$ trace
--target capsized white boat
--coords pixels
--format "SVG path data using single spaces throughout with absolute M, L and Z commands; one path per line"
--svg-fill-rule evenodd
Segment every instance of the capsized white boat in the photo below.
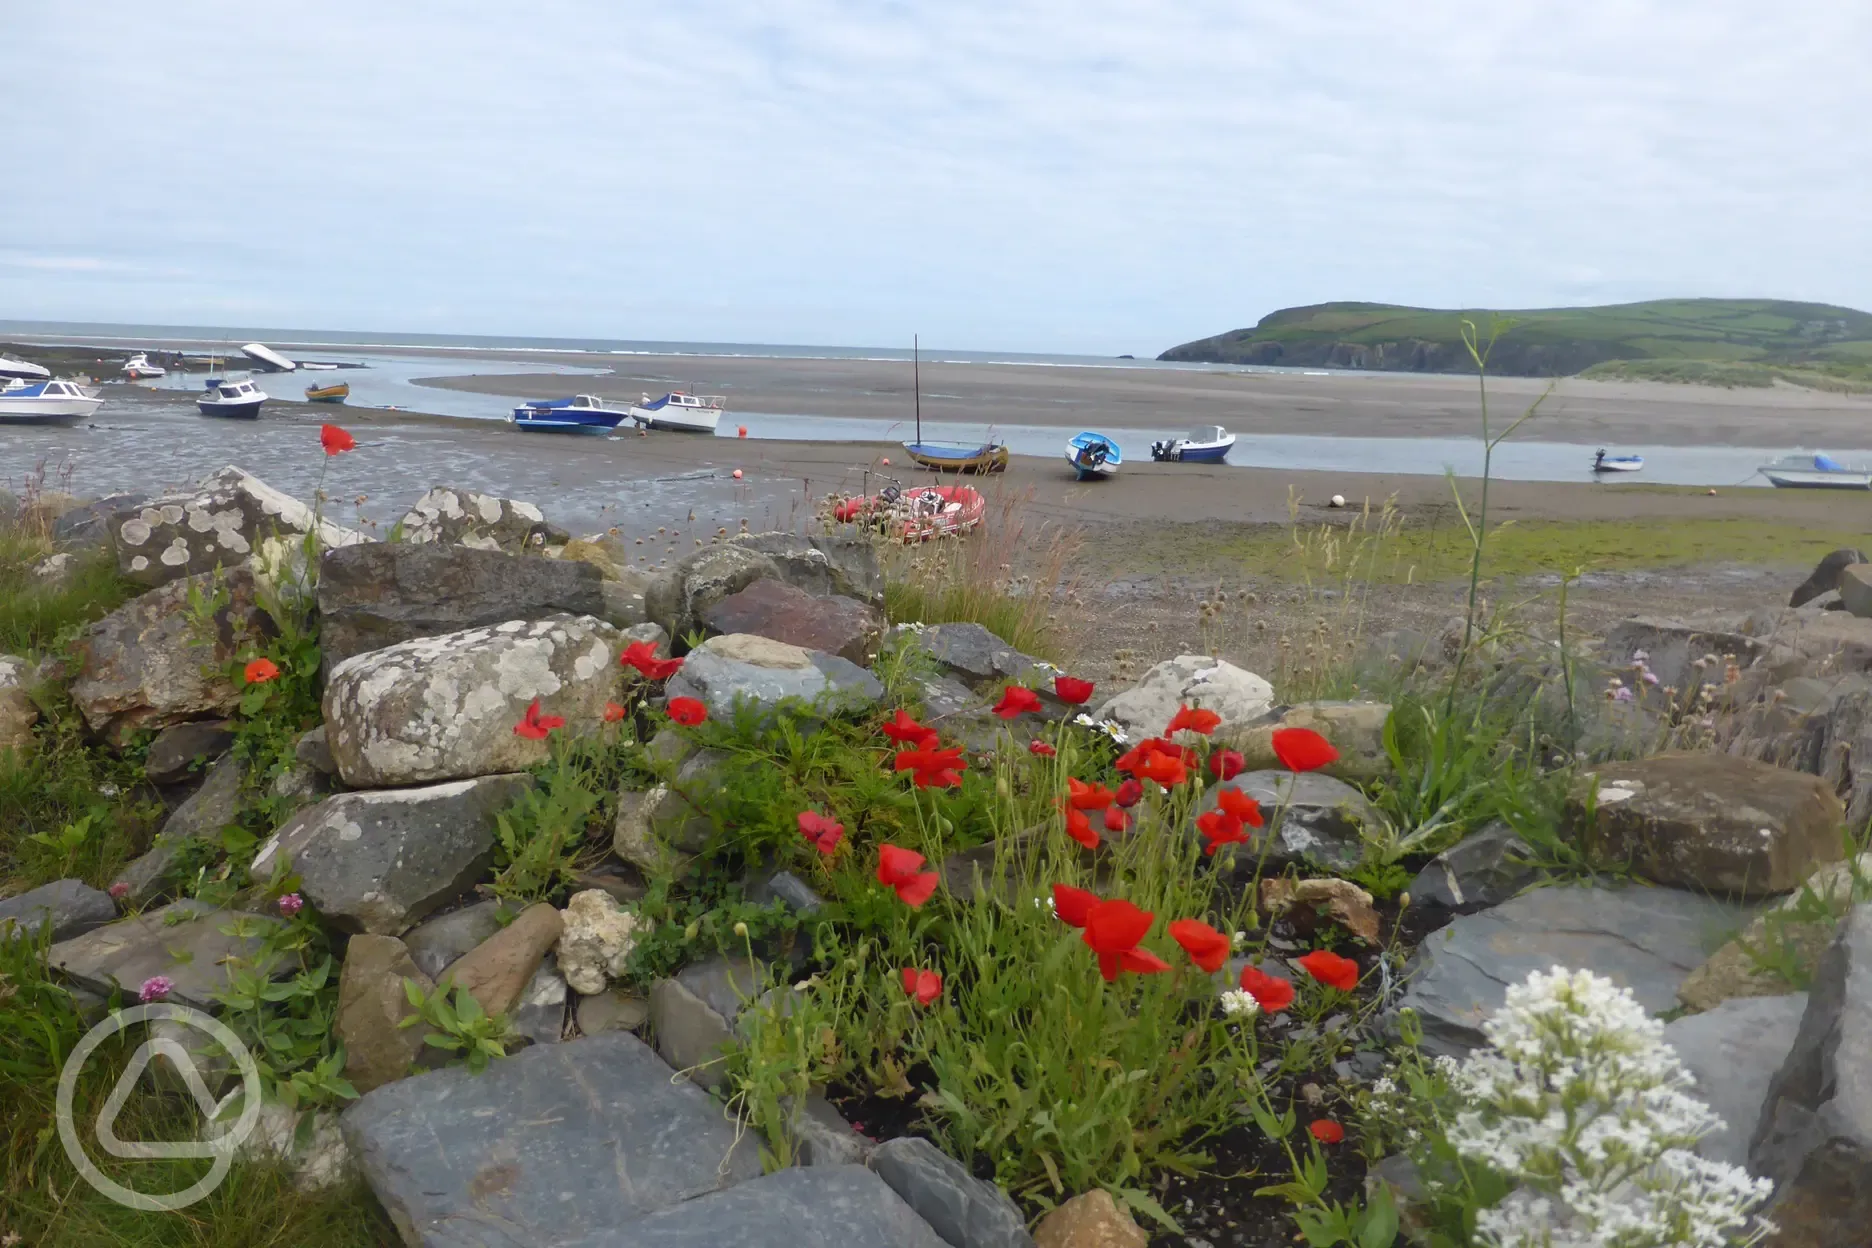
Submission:
M 202 415 L 238 419 L 257 419 L 262 404 L 269 398 L 248 380 L 217 379 L 209 382 L 197 404 Z
M 640 402 L 629 407 L 629 415 L 641 428 L 714 434 L 725 408 L 725 398 L 721 396 L 692 395 L 682 392 L 671 392 L 653 401 L 646 393 Z
M 0 387 L 0 423 L 17 424 L 38 424 L 61 423 L 83 419 L 94 413 L 104 400 L 73 382 L 61 380 L 29 382 L 13 380 Z
M 294 371 L 298 366 L 295 362 L 277 353 L 260 343 L 249 343 L 239 348 L 242 354 L 259 364 L 268 371 L 285 372 Z
M 15 378 L 29 381 L 48 380 L 52 375 L 49 369 L 36 364 L 0 356 L 0 378 Z
M 146 353 L 139 352 L 132 355 L 122 366 L 121 371 L 132 381 L 150 378 L 158 378 L 166 376 L 167 371 L 164 367 L 150 363 Z
M 1807 453 L 1803 452 L 1781 457 L 1757 470 L 1777 488 L 1797 488 L 1872 489 L 1872 470 L 1862 465 L 1844 465 L 1824 453 Z

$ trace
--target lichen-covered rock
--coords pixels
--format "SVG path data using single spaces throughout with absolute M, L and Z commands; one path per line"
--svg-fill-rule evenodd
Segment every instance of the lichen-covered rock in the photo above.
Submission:
M 0 656 L 0 751 L 11 750 L 23 753 L 32 743 L 32 730 L 39 718 L 38 708 L 26 691 L 26 660 L 11 656 Z
M 570 536 L 547 523 L 537 505 L 450 487 L 435 487 L 423 495 L 399 523 L 401 541 L 414 544 L 441 542 L 485 550 L 503 550 L 510 554 L 539 553 L 548 545 L 563 545 Z
M 640 922 L 636 913 L 623 909 L 603 890 L 592 889 L 573 894 L 562 914 L 563 929 L 555 948 L 559 971 L 573 990 L 591 996 L 603 991 L 609 979 L 622 976 L 635 943 Z
M 1134 687 L 1106 701 L 1094 714 L 1097 719 L 1116 721 L 1133 740 L 1161 734 L 1180 706 L 1201 707 L 1222 716 L 1216 733 L 1226 735 L 1255 723 L 1268 713 L 1273 701 L 1273 687 L 1263 678 L 1226 661 L 1209 656 L 1184 655 L 1153 666 Z
M 536 699 L 544 715 L 563 717 L 570 734 L 601 729 L 606 702 L 614 700 L 620 677 L 618 632 L 595 618 L 556 616 L 532 623 L 519 621 L 415 640 L 352 657 L 332 671 L 323 701 L 330 750 L 345 784 L 359 788 L 412 784 L 525 770 L 548 760 L 550 744 L 513 731 Z
M 701 699 L 713 716 L 731 716 L 738 702 L 769 708 L 785 699 L 799 699 L 828 711 L 855 711 L 874 705 L 882 698 L 883 686 L 872 674 L 846 659 L 753 635 L 733 634 L 709 639 L 689 654 L 681 671 L 669 680 L 665 690 L 671 698 L 685 696 Z
M 644 591 L 645 619 L 662 626 L 672 638 L 681 639 L 701 628 L 708 608 L 759 580 L 780 576 L 778 565 L 764 555 L 741 545 L 711 545 L 688 555 L 667 572 L 647 582 Z
M 320 540 L 326 548 L 368 541 L 365 536 L 326 521 L 319 521 L 311 508 L 233 465 L 205 478 L 193 492 L 155 499 L 141 506 L 117 512 L 107 521 L 122 576 L 152 588 L 217 568 L 244 565 L 268 538 L 300 539 L 318 524 Z
M 110 550 L 112 546 L 111 520 L 121 513 L 132 511 L 148 501 L 148 495 L 136 492 L 115 493 L 71 508 L 59 515 L 52 525 L 51 536 L 62 551 L 80 551 L 88 549 Z
M 812 650 L 830 653 L 863 666 L 874 658 L 884 631 L 881 611 L 856 599 L 834 595 L 816 596 L 777 579 L 762 579 L 712 605 L 703 615 L 704 624 L 712 633 L 757 635 Z

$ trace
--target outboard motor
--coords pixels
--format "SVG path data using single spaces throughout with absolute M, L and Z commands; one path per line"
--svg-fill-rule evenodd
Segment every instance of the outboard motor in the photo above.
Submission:
M 1151 451 L 1153 460 L 1158 461 L 1169 461 L 1172 457 L 1172 443 L 1167 440 L 1160 440 L 1152 443 Z

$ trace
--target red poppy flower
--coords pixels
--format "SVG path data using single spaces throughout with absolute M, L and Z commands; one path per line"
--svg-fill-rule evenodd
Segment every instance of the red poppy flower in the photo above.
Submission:
M 1125 810 L 1118 806 L 1114 805 L 1105 809 L 1103 813 L 1103 823 L 1106 830 L 1115 833 L 1123 833 L 1129 829 L 1131 818 Z
M 1336 749 L 1320 734 L 1310 729 L 1300 728 L 1281 728 L 1272 733 L 1272 747 L 1277 757 L 1287 769 L 1297 772 L 1313 771 L 1328 765 L 1340 757 Z
M 1029 743 L 1028 748 L 1031 754 L 1043 757 L 1056 757 L 1057 751 L 1053 746 L 1041 740 L 1035 739 Z
M 1243 820 L 1227 811 L 1214 810 L 1197 817 L 1197 826 L 1206 840 L 1204 853 L 1211 856 L 1223 845 L 1234 843 L 1250 843 L 1251 839 L 1243 830 Z
M 521 721 L 514 726 L 515 734 L 531 740 L 545 740 L 552 730 L 563 727 L 566 721 L 562 716 L 541 715 L 540 701 L 536 698 L 527 709 Z
M 686 726 L 697 726 L 707 719 L 707 709 L 704 703 L 692 697 L 677 697 L 669 701 L 667 709 L 671 719 L 676 723 Z
M 910 745 L 925 749 L 934 749 L 940 739 L 935 731 L 917 722 L 900 707 L 892 719 L 881 725 L 881 732 L 899 745 Z
M 1178 919 L 1168 925 L 1169 934 L 1189 955 L 1194 963 L 1205 972 L 1214 973 L 1225 964 L 1231 950 L 1231 939 L 1204 922 L 1191 919 Z
M 355 449 L 356 443 L 352 435 L 340 427 L 324 423 L 320 428 L 320 439 L 323 450 L 329 457 Z
M 1136 774 L 1142 778 L 1152 780 L 1166 788 L 1173 788 L 1185 782 L 1188 777 L 1187 767 L 1181 759 L 1166 753 L 1151 752 L 1138 767 Z
M 1269 975 L 1251 965 L 1244 967 L 1240 977 L 1240 988 L 1254 997 L 1264 1013 L 1278 1013 L 1287 1009 L 1294 1001 L 1295 991 L 1291 981 L 1281 977 Z
M 620 665 L 635 668 L 646 680 L 659 681 L 667 679 L 681 669 L 684 661 L 678 658 L 660 659 L 656 656 L 655 642 L 639 640 L 630 644 L 619 656 Z
M 1039 710 L 1041 705 L 1038 694 L 1031 689 L 1018 685 L 1009 685 L 1004 688 L 1002 699 L 992 709 L 994 714 L 1004 719 L 1011 719 L 1020 714 Z
M 1120 973 L 1127 970 L 1137 973 L 1157 973 L 1169 970 L 1169 965 L 1155 955 L 1136 947 L 1154 922 L 1154 914 L 1140 909 L 1122 898 L 1099 902 L 1087 914 L 1082 939 L 1097 955 L 1101 975 L 1109 982 L 1115 981 Z
M 245 665 L 244 672 L 245 682 L 249 684 L 267 683 L 278 678 L 281 671 L 275 662 L 265 658 L 258 658 Z
M 885 843 L 879 850 L 878 881 L 893 889 L 901 900 L 913 908 L 920 908 L 934 892 L 939 878 L 935 871 L 920 871 L 927 860 L 922 854 Z
M 960 745 L 943 749 L 902 750 L 895 756 L 894 769 L 899 772 L 908 770 L 914 772 L 914 781 L 917 788 L 937 788 L 958 787 L 961 782 L 960 772 L 968 767 Z
M 1295 960 L 1315 980 L 1341 991 L 1350 992 L 1356 987 L 1360 974 L 1357 962 L 1325 950 L 1318 950 Z
M 1178 710 L 1169 723 L 1163 735 L 1168 737 L 1181 730 L 1189 730 L 1205 735 L 1210 734 L 1222 722 L 1219 714 L 1211 710 L 1194 708 L 1180 705 Z
M 1241 753 L 1232 749 L 1221 749 L 1212 753 L 1208 761 L 1208 771 L 1222 781 L 1231 780 L 1244 769 L 1245 759 Z
M 1069 886 L 1056 884 L 1052 886 L 1055 913 L 1063 921 L 1074 927 L 1084 928 L 1089 912 L 1102 901 L 1095 893 Z
M 1099 835 L 1092 829 L 1087 815 L 1078 809 L 1068 808 L 1065 812 L 1065 829 L 1068 835 L 1087 849 L 1097 849 L 1100 843 Z
M 797 816 L 797 823 L 800 831 L 822 855 L 829 856 L 834 853 L 845 832 L 842 824 L 814 811 L 801 811 Z
M 905 991 L 915 998 L 918 1004 L 926 1007 L 930 1005 L 941 995 L 942 985 L 942 977 L 938 972 L 913 968 L 902 968 L 901 975 Z
M 618 722 L 624 719 L 626 714 L 625 709 L 617 703 L 608 701 L 605 705 L 603 719 L 607 722 Z
M 1116 805 L 1123 808 L 1129 808 L 1136 805 L 1142 798 L 1143 794 L 1142 785 L 1135 779 L 1126 779 L 1116 791 L 1115 798 Z
M 1341 1124 L 1331 1119 L 1321 1119 L 1310 1123 L 1308 1130 L 1320 1143 L 1335 1144 L 1342 1142 L 1345 1137 L 1345 1130 Z
M 1054 691 L 1061 701 L 1071 705 L 1082 705 L 1090 699 L 1095 687 L 1094 682 L 1068 676 L 1062 675 L 1054 679 Z
M 1101 784 L 1087 784 L 1075 778 L 1068 777 L 1069 803 L 1076 810 L 1101 810 L 1111 805 L 1115 795 Z
M 1235 788 L 1218 789 L 1218 807 L 1227 813 L 1236 817 L 1248 826 L 1263 827 L 1264 821 L 1258 802 Z

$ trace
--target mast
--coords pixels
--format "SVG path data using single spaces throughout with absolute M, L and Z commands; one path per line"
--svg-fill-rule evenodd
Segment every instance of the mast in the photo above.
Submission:
M 913 387 L 915 398 L 917 441 L 921 445 L 920 408 L 920 341 L 918 335 L 913 334 Z

